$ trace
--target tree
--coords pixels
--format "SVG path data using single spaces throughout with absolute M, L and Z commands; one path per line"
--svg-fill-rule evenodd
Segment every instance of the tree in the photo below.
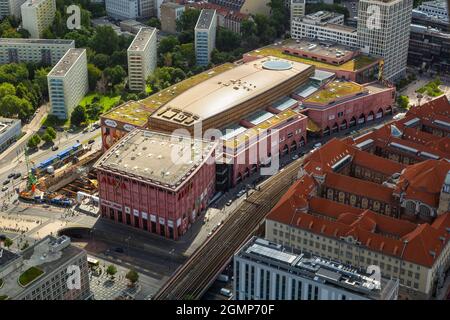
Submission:
M 162 39 L 161 40 L 158 47 L 158 53 L 161 55 L 163 55 L 168 52 L 172 52 L 176 46 L 180 44 L 180 43 L 177 38 L 178 37 L 173 36 L 169 36 Z
M 16 94 L 16 90 L 14 86 L 12 84 L 8 83 L 5 82 L 5 83 L 0 84 L 0 98 L 1 98 L 7 95 L 14 95 Z
M 55 130 L 54 128 L 50 126 L 51 127 L 47 127 L 46 131 L 44 132 L 49 135 L 52 139 L 53 140 L 55 139 L 57 135 Z
M 119 50 L 119 37 L 111 26 L 105 26 L 97 26 L 95 29 L 95 33 L 91 40 L 90 46 L 95 52 L 110 55 L 115 51 Z
M 193 32 L 201 11 L 197 9 L 186 9 L 180 17 L 176 22 L 177 26 L 177 31 L 181 32 L 182 31 L 191 31 Z
M 158 18 L 154 17 L 150 18 L 150 19 L 147 24 L 151 27 L 158 28 L 156 29 L 161 29 L 161 22 Z
M 126 275 L 126 277 L 130 282 L 133 286 L 134 286 L 136 282 L 137 282 L 139 278 L 139 274 L 134 270 L 130 270 Z
M 227 51 L 227 52 L 231 51 L 240 46 L 241 42 L 241 38 L 239 34 L 227 29 L 218 27 L 217 31 L 216 42 L 216 46 L 218 50 L 223 51 Z
M 100 79 L 102 74 L 101 70 L 94 65 L 89 63 L 88 66 L 88 76 L 89 88 L 91 91 L 95 90 L 98 80 Z
M 13 242 L 10 238 L 6 238 L 4 241 L 4 245 L 9 249 L 13 243 Z
M 41 68 L 35 71 L 34 78 L 34 82 L 38 85 L 40 90 L 43 95 L 48 96 L 48 85 L 47 76 L 50 71 L 51 71 L 51 67 L 46 67 L 48 68 Z
M 29 78 L 29 74 L 28 69 L 27 69 L 25 64 L 10 63 L 10 64 L 1 65 L 0 68 L 0 83 L 7 82 L 8 82 L 14 85 L 24 81 L 28 79 Z
M 117 65 L 113 67 L 109 67 L 104 70 L 103 73 L 108 80 L 114 85 L 118 84 L 124 81 L 124 79 L 127 75 L 125 70 L 119 65 Z
M 409 105 L 409 98 L 406 96 L 402 95 L 397 98 L 397 102 L 400 108 L 407 109 Z
M 41 141 L 41 137 L 40 139 L 39 135 L 35 134 L 28 140 L 27 145 L 28 148 L 33 149 L 37 147 Z
M 241 24 L 241 31 L 243 38 L 247 38 L 253 35 L 256 35 L 257 31 L 257 26 L 253 19 L 245 19 Z
M 99 53 L 100 54 L 96 54 L 92 59 L 92 63 L 97 67 L 102 70 L 103 70 L 110 65 L 110 58 L 109 56 L 105 54 Z
M 50 144 L 53 140 L 51 136 L 48 133 L 44 133 L 41 138 L 44 142 Z
M 112 277 L 110 278 L 114 278 L 114 276 L 117 272 L 117 268 L 113 265 L 109 265 L 107 268 L 106 273 L 110 276 Z
M 78 127 L 82 125 L 82 124 L 86 122 L 87 118 L 86 110 L 84 106 L 78 105 L 78 106 L 74 108 L 73 112 L 72 112 L 70 120 L 72 125 L 74 125 Z
M 7 95 L 0 99 L 0 115 L 6 117 L 13 117 L 18 115 L 21 120 L 26 120 L 33 111 L 33 109 L 29 101 L 25 99 L 12 95 Z

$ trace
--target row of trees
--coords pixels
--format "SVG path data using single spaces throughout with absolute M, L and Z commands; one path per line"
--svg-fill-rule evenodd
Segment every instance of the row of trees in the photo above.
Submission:
M 48 144 L 52 143 L 56 138 L 56 132 L 54 128 L 52 127 L 47 127 L 45 131 L 42 135 L 36 134 L 34 135 L 28 140 L 27 145 L 28 148 L 33 149 L 37 147 L 43 141 Z

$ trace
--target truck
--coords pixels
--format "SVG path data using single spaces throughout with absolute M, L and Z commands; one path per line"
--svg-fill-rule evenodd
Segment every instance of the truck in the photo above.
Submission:
M 220 274 L 217 279 L 219 281 L 224 282 L 228 282 L 229 280 L 229 276 L 224 274 Z

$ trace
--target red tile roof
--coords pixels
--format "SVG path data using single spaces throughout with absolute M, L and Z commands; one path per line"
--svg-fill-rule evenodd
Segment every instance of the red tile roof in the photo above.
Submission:
M 405 220 L 400 220 L 387 216 L 380 215 L 368 210 L 363 211 L 352 207 L 325 199 L 313 197 L 310 201 L 310 209 L 309 213 L 297 210 L 293 207 L 288 207 L 291 212 L 287 213 L 284 207 L 277 207 L 272 210 L 267 219 L 294 226 L 316 234 L 338 239 L 345 237 L 352 236 L 363 245 L 374 251 L 382 252 L 388 255 L 395 256 L 414 263 L 431 267 L 449 239 L 449 234 L 447 230 L 450 226 L 450 213 L 446 213 L 436 219 L 432 225 L 426 224 L 417 225 Z M 432 256 L 433 251 L 436 257 Z
M 324 184 L 329 187 L 346 192 L 353 194 L 358 195 L 375 200 L 378 200 L 390 204 L 393 202 L 393 196 L 392 198 L 393 189 L 379 184 L 335 173 L 329 171 L 326 175 Z
M 435 116 L 440 115 L 445 117 L 450 118 L 450 103 L 445 95 L 443 95 L 431 101 L 425 103 L 420 106 L 413 107 L 407 112 L 407 116 L 414 115 L 420 118 L 423 118 L 427 120 L 431 120 L 435 118 Z
M 405 198 L 408 199 L 418 200 L 435 208 L 439 206 L 439 198 L 441 190 L 448 172 L 450 171 L 450 163 L 445 160 L 427 160 L 407 167 L 400 177 L 397 186 L 396 192 L 400 193 L 401 191 L 405 192 Z

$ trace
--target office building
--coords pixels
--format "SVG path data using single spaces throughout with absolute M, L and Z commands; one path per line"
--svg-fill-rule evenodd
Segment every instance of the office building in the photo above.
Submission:
M 437 30 L 433 28 L 414 24 L 411 24 L 411 29 L 408 54 L 408 65 L 424 70 L 431 70 L 435 72 L 439 72 L 441 74 L 450 73 L 450 33 Z
M 20 6 L 27 0 L 1 0 L 0 3 L 0 20 L 8 16 L 13 16 L 18 19 L 22 18 L 21 17 L 21 11 Z
M 17 140 L 17 139 L 21 134 L 21 120 L 15 119 L 4 118 L 0 117 L 0 153 L 2 152 Z
M 306 0 L 290 0 L 290 19 L 291 21 L 295 19 L 302 18 L 306 13 Z
M 358 25 L 357 29 L 358 39 L 358 46 L 365 52 L 369 54 L 384 58 L 383 73 L 383 78 L 386 80 L 395 81 L 403 77 L 406 73 L 411 19 L 411 15 L 413 0 L 389 0 L 385 1 L 377 0 L 360 0 L 358 10 Z M 375 5 L 380 9 L 380 18 L 375 20 L 372 16 L 373 14 L 370 8 Z
M 118 20 L 126 20 L 140 18 L 148 18 L 156 14 L 155 1 L 153 0 L 105 0 L 105 5 L 106 11 L 108 16 Z
M 47 76 L 51 109 L 50 113 L 56 116 L 60 119 L 68 119 L 74 107 L 76 107 L 88 91 L 88 81 L 87 62 L 86 49 L 72 49 L 74 48 L 68 50 L 61 60 L 56 64 Z
M 176 24 L 177 20 L 181 17 L 185 10 L 185 6 L 170 2 L 165 2 L 160 5 L 161 19 L 160 17 L 161 25 L 161 31 L 171 33 L 177 33 Z
M 215 47 L 217 20 L 216 11 L 214 10 L 206 9 L 202 10 L 195 27 L 195 43 L 196 61 L 198 65 L 203 66 L 207 66 L 210 62 L 211 57 L 211 53 Z
M 157 61 L 157 28 L 141 28 L 131 44 L 127 51 L 128 63 L 128 85 L 130 90 L 137 91 L 146 91 L 146 81 L 148 76 L 153 72 L 156 67 Z
M 32 246 L 17 254 L 0 247 L 0 279 L 2 279 L 2 286 L 0 286 L 0 298 L 12 300 L 85 300 L 92 297 L 90 290 L 88 265 L 86 252 L 84 250 L 72 245 L 69 237 L 63 236 L 56 238 L 52 236 L 47 236 Z
M 30 33 L 30 38 L 41 38 L 43 33 L 45 29 L 52 25 L 54 20 L 56 9 L 56 0 L 28 0 L 21 5 L 22 26 Z
M 423 2 L 416 8 L 415 9 L 421 12 L 425 13 L 429 16 L 432 16 L 438 19 L 446 21 L 449 21 L 449 17 L 448 8 L 447 2 L 444 0 L 437 0 L 433 1 L 429 1 Z
M 356 267 L 308 253 L 286 248 L 281 245 L 260 238 L 252 237 L 234 256 L 234 284 L 233 288 L 235 300 L 397 300 L 399 283 L 397 279 L 389 279 L 385 278 L 375 279 L 363 270 Z
M 126 32 L 133 35 L 137 35 L 141 28 L 148 28 L 148 25 L 146 25 L 142 23 L 135 20 L 122 20 L 124 21 L 120 21 L 119 25 L 120 27 L 120 31 L 125 33 Z
M 0 64 L 17 63 L 34 63 L 52 66 L 58 62 L 70 48 L 75 48 L 75 40 L 47 39 L 32 39 L 10 38 L 0 38 Z
M 325 11 L 318 11 L 318 12 L 302 17 L 291 19 L 291 38 L 299 40 L 305 38 L 316 40 L 326 41 L 335 43 L 355 48 L 357 48 L 358 44 L 357 29 L 350 27 L 344 25 L 344 15 Z
M 104 154 L 94 166 L 97 171 L 101 212 L 102 217 L 172 239 L 176 240 L 188 230 L 192 223 L 199 219 L 200 215 L 206 208 L 215 191 L 215 166 L 214 162 L 216 143 L 209 141 L 183 136 L 170 135 L 139 129 L 135 129 L 124 137 Z

